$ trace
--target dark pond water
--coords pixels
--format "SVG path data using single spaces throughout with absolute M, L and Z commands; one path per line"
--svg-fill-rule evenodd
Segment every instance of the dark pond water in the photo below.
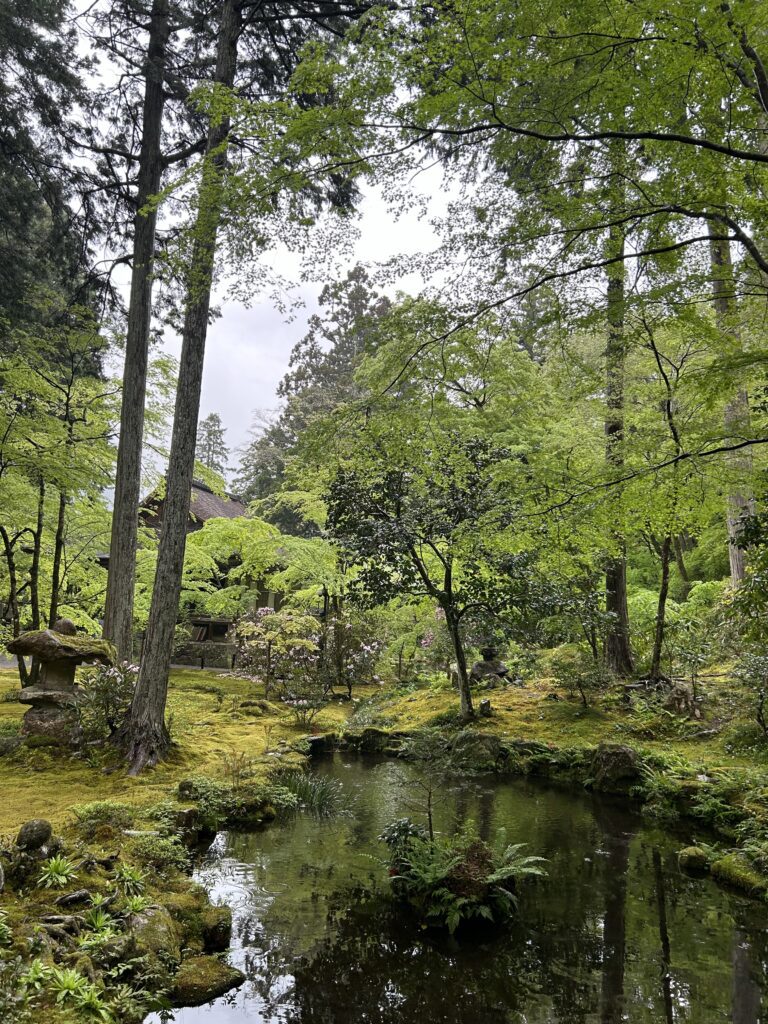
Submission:
M 199 869 L 197 877 L 234 910 L 233 960 L 249 977 L 241 990 L 202 1008 L 174 1011 L 178 1024 L 276 1024 L 368 1022 L 372 1024 L 544 1024 L 606 1024 L 660 1022 L 756 1024 L 768 1020 L 761 1007 L 768 966 L 768 916 L 765 907 L 678 872 L 675 853 L 685 838 L 654 830 L 616 804 L 519 781 L 473 781 L 445 787 L 437 816 L 440 830 L 452 831 L 470 817 L 489 841 L 503 826 L 509 841 L 529 843 L 529 851 L 549 858 L 549 877 L 526 883 L 513 929 L 486 942 L 457 942 L 426 933 L 388 901 L 379 858 L 385 851 L 375 838 L 391 819 L 413 813 L 415 790 L 406 784 L 410 768 L 398 763 L 335 758 L 317 768 L 342 780 L 352 808 L 351 815 L 322 820 L 303 815 L 257 834 L 222 833 Z

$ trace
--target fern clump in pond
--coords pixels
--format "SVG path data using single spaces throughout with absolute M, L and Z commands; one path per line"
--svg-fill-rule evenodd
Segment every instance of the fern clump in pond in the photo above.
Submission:
M 290 793 L 294 796 L 298 807 L 320 815 L 328 815 L 338 813 L 345 809 L 345 803 L 342 786 L 339 780 L 327 777 L 299 771 L 291 771 L 280 776 L 280 784 Z
M 452 935 L 461 924 L 471 921 L 501 924 L 511 918 L 517 907 L 517 883 L 525 877 L 546 875 L 542 857 L 523 855 L 524 844 L 507 844 L 502 829 L 495 849 L 478 837 L 471 825 L 453 838 L 431 837 L 424 828 L 405 818 L 391 823 L 379 837 L 390 848 L 389 875 L 394 894 L 411 905 L 426 924 L 447 929 Z

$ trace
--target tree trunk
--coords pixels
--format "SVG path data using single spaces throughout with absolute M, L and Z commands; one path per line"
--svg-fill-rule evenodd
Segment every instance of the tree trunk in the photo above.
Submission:
M 210 124 L 199 193 L 192 258 L 187 277 L 187 290 L 178 386 L 166 487 L 166 497 L 155 579 L 141 667 L 128 719 L 119 736 L 131 764 L 132 775 L 156 763 L 165 756 L 170 742 L 164 719 L 175 625 L 177 620 L 193 475 L 197 426 L 217 233 L 221 214 L 222 178 L 226 163 L 228 118 L 222 118 Z M 227 0 L 223 5 L 218 42 L 215 82 L 230 89 L 234 82 L 242 0 Z
M 685 563 L 683 545 L 680 535 L 676 535 L 673 539 L 673 548 L 676 565 L 682 581 L 683 581 L 683 600 L 687 599 L 691 586 L 690 577 Z
M 444 607 L 446 622 L 451 639 L 457 668 L 458 684 L 460 699 L 460 713 L 462 721 L 471 721 L 474 717 L 474 710 L 472 702 L 467 664 L 463 641 L 461 635 L 459 622 L 452 608 Z
M 727 523 L 731 584 L 736 587 L 743 581 L 746 569 L 744 552 L 737 544 L 742 518 L 754 510 L 754 501 L 749 489 L 742 486 L 742 482 L 748 480 L 752 467 L 752 459 L 747 451 L 730 453 L 727 457 L 728 473 L 730 482 L 727 503 Z M 734 321 L 736 311 L 735 290 L 730 245 L 727 240 L 720 240 L 713 237 L 715 229 L 710 221 L 709 225 L 710 243 L 710 260 L 714 305 L 718 327 L 723 333 L 738 337 L 738 327 Z M 726 435 L 741 434 L 749 429 L 750 415 L 748 394 L 745 389 L 739 388 L 726 405 L 724 417 Z
M 609 269 L 607 289 L 606 408 L 605 432 L 606 440 L 606 461 L 612 474 L 619 477 L 623 471 L 625 338 L 624 333 L 625 274 L 623 262 L 618 262 Z M 606 567 L 606 611 L 612 614 L 605 641 L 605 660 L 609 668 L 622 678 L 633 674 L 634 668 L 630 639 L 627 588 L 625 542 L 620 531 L 614 534 L 619 553 L 610 559 Z M 611 228 L 608 249 L 612 256 L 624 256 L 624 236 L 619 228 Z
M 59 492 L 59 498 L 57 524 L 55 539 L 51 586 L 51 598 L 48 622 L 50 628 L 53 628 L 58 617 L 59 593 L 61 582 L 61 565 L 64 545 L 66 508 L 66 497 L 64 492 Z
M 9 606 L 11 614 L 13 637 L 18 637 L 20 633 L 20 619 L 19 608 L 18 579 L 15 559 L 14 544 L 18 537 L 11 538 L 4 526 L 0 526 L 0 536 L 2 537 L 9 581 Z M 16 655 L 21 687 L 28 685 L 29 681 L 29 675 L 22 655 Z
M 668 930 L 664 879 L 660 853 L 658 849 L 653 849 L 652 856 L 654 869 L 661 952 L 662 989 L 663 993 L 665 1012 L 665 1024 L 674 1024 L 674 1012 L 671 987 L 671 949 Z
M 148 202 L 159 190 L 162 170 L 161 137 L 164 100 L 164 78 L 167 46 L 170 33 L 169 18 L 169 0 L 153 0 L 150 20 L 139 166 L 130 298 L 128 313 L 120 429 L 110 550 L 110 557 L 103 634 L 114 643 L 121 659 L 132 660 L 132 644 L 134 585 L 140 492 L 145 398 L 151 313 L 153 263 L 157 214 L 154 208 L 146 209 Z
M 651 665 L 649 676 L 652 682 L 662 678 L 661 667 L 662 650 L 665 628 L 666 601 L 668 596 L 672 541 L 671 536 L 666 535 L 661 546 L 661 567 L 662 571 L 661 582 L 658 599 L 654 641 Z

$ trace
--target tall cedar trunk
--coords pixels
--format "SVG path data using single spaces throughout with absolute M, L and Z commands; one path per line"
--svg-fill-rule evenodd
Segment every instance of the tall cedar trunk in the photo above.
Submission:
M 672 551 L 672 537 L 668 534 L 664 539 L 660 550 L 661 568 L 661 583 L 658 598 L 654 640 L 650 672 L 650 679 L 654 681 L 661 678 L 661 662 L 665 625 L 666 606 L 669 587 L 670 566 Z
M 15 557 L 14 544 L 18 536 L 12 540 L 5 527 L 0 525 L 0 533 L 2 537 L 9 581 L 9 603 L 11 615 L 12 629 L 14 638 L 20 635 L 20 622 L 18 584 L 18 578 Z M 22 655 L 16 655 L 20 682 L 22 687 L 29 684 L 29 675 Z
M 751 456 L 745 451 L 730 453 L 728 457 L 729 476 L 731 481 L 727 501 L 727 523 L 731 585 L 736 586 L 742 582 L 746 572 L 744 551 L 736 545 L 742 517 L 753 510 L 753 498 L 739 486 L 739 481 L 748 479 L 752 465 Z M 732 335 L 738 335 L 738 329 L 734 321 L 735 313 L 735 287 L 729 241 L 714 238 L 714 232 L 718 229 L 710 223 L 710 259 L 714 306 L 719 330 Z M 750 418 L 749 402 L 746 390 L 739 388 L 726 405 L 724 419 L 726 434 L 743 434 L 748 430 Z
M 161 137 L 164 97 L 164 74 L 169 33 L 169 0 L 153 0 L 150 21 L 138 180 L 130 297 L 128 313 L 122 402 L 107 590 L 103 634 L 115 644 L 120 658 L 130 660 L 132 656 L 133 602 L 141 476 L 141 463 L 151 311 L 153 262 L 157 215 L 154 208 L 146 209 L 148 202 L 159 190 L 162 170 Z
M 608 270 L 607 300 L 606 393 L 606 460 L 610 471 L 619 477 L 623 470 L 625 338 L 624 333 L 625 272 L 623 263 L 620 259 Z M 615 537 L 619 553 L 608 561 L 606 568 L 606 611 L 612 614 L 605 641 L 605 658 L 607 666 L 620 676 L 630 676 L 634 670 L 630 641 L 625 546 L 624 537 L 618 532 Z M 609 235 L 609 252 L 612 257 L 622 257 L 624 253 L 624 237 L 621 228 L 611 228 Z
M 51 598 L 48 622 L 50 628 L 53 628 L 58 616 L 59 594 L 61 583 L 61 566 L 64 546 L 66 511 L 66 496 L 64 492 L 60 492 L 59 497 L 56 533 L 55 538 L 51 585 Z
M 466 657 L 458 619 L 451 607 L 444 606 L 446 621 L 452 644 L 457 668 L 458 684 L 460 699 L 460 713 L 462 720 L 468 721 L 474 718 L 474 710 L 471 695 Z
M 33 549 L 29 579 L 30 585 L 31 629 L 36 630 L 40 629 L 42 623 L 40 609 L 40 567 L 43 533 L 45 518 L 45 498 L 46 490 L 44 478 L 40 477 L 38 484 L 38 501 L 36 523 L 34 534 Z M 40 662 L 33 656 L 27 679 L 29 685 L 36 685 L 40 674 Z
M 38 484 L 38 499 L 36 523 L 34 534 L 32 557 L 30 569 L 30 595 L 31 617 L 31 630 L 37 630 L 41 626 L 39 582 L 40 574 L 40 564 L 45 511 L 45 481 L 40 477 Z
M 118 739 L 124 744 L 133 775 L 163 758 L 170 742 L 164 719 L 175 626 L 177 620 L 194 464 L 197 425 L 217 233 L 221 214 L 222 176 L 225 168 L 229 120 L 224 118 L 210 124 L 199 193 L 192 259 L 189 267 L 178 386 L 166 487 L 166 497 L 153 592 L 141 666 L 131 709 Z M 215 82 L 231 89 L 234 82 L 242 0 L 226 0 L 223 6 L 218 40 Z

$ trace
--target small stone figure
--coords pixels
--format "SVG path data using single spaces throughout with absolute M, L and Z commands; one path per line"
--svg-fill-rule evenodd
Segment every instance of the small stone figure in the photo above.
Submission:
M 509 672 L 509 668 L 504 663 L 498 659 L 498 649 L 491 647 L 481 649 L 482 660 L 474 664 L 470 673 L 470 684 L 476 684 L 483 681 L 488 688 L 493 688 L 504 681 Z
M 82 740 L 82 732 L 77 711 L 79 694 L 75 684 L 75 667 L 84 662 L 98 662 L 111 666 L 115 659 L 114 647 L 106 641 L 76 634 L 75 626 L 69 619 L 59 619 L 54 630 L 48 629 L 26 632 L 7 644 L 7 649 L 11 654 L 35 657 L 40 665 L 39 677 L 35 685 L 23 687 L 19 702 L 31 705 L 23 718 L 22 731 L 26 744 L 32 746 L 48 745 L 69 747 L 78 746 Z

